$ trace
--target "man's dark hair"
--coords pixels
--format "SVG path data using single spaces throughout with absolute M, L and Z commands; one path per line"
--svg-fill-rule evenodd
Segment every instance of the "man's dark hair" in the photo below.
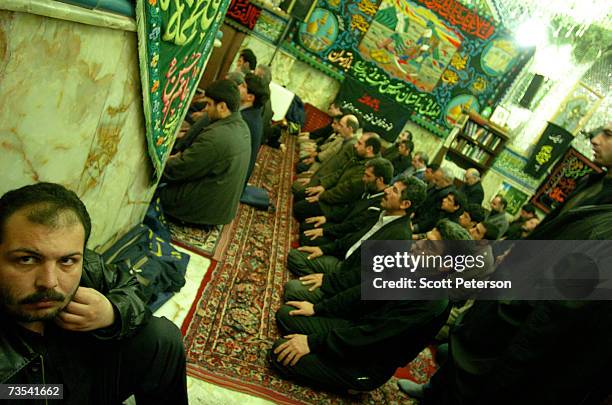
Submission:
M 401 200 L 404 201 L 408 200 L 411 201 L 411 206 L 405 211 L 408 213 L 414 212 L 425 200 L 427 192 L 427 185 L 421 180 L 413 176 L 401 175 L 396 181 L 403 183 L 406 187 L 402 192 L 401 196 Z
M 365 147 L 372 147 L 372 151 L 375 155 L 379 154 L 380 151 L 382 146 L 379 135 L 375 133 L 366 133 L 370 136 L 366 139 L 365 143 Z
M 472 239 L 468 231 L 464 228 L 458 224 L 448 219 L 443 219 L 438 221 L 435 227 L 440 233 L 443 240 L 470 240 Z
M 0 244 L 4 236 L 4 227 L 9 218 L 18 211 L 24 208 L 29 208 L 28 212 L 26 216 L 28 220 L 34 223 L 52 227 L 57 226 L 61 214 L 70 211 L 75 215 L 83 226 L 85 233 L 85 245 L 91 233 L 91 220 L 84 204 L 75 193 L 58 184 L 44 182 L 26 186 L 7 192 L 0 199 Z
M 471 221 L 473 221 L 477 223 L 484 221 L 485 217 L 485 211 L 483 207 L 479 204 L 473 203 L 471 203 L 466 206 L 466 210 L 470 216 Z
M 252 71 L 256 68 L 257 64 L 257 59 L 254 53 L 251 49 L 246 48 L 241 51 L 240 50 L 239 56 L 243 58 L 244 61 L 249 63 L 249 67 Z
M 528 203 L 524 205 L 520 208 L 526 212 L 533 214 L 537 213 L 536 212 L 535 206 L 529 203 Z
M 467 198 L 464 193 L 461 192 L 457 190 L 452 190 L 447 193 L 447 195 L 453 195 L 455 205 L 459 207 L 459 208 L 456 212 L 457 215 L 461 215 L 465 211 L 467 204 Z
M 439 169 L 440 165 L 436 163 L 430 163 L 432 164 L 427 164 L 427 168 L 431 170 L 431 172 L 434 172 Z
M 224 79 L 225 80 L 220 80 L 210 83 L 205 89 L 205 96 L 211 98 L 216 103 L 225 102 L 229 110 L 232 112 L 238 111 L 240 104 L 240 93 L 235 83 L 230 80 Z
M 244 78 L 247 88 L 247 93 L 255 96 L 254 105 L 256 107 L 260 107 L 265 104 L 269 97 L 269 87 L 265 85 L 262 79 L 258 76 L 252 73 L 247 73 Z
M 404 145 L 410 152 L 412 152 L 414 148 L 414 143 L 411 139 L 407 139 L 399 142 L 400 145 Z M 428 162 L 424 162 L 425 164 Z
M 375 159 L 368 160 L 365 165 L 366 169 L 367 168 L 372 166 L 375 177 L 380 177 L 383 179 L 384 183 L 388 185 L 393 176 L 393 166 L 391 162 L 386 159 L 382 158 L 373 158 Z
M 485 221 L 481 224 L 486 228 L 486 232 L 484 236 L 484 239 L 489 240 L 497 240 L 500 236 L 500 231 L 499 227 L 495 224 L 491 222 L 487 221 Z

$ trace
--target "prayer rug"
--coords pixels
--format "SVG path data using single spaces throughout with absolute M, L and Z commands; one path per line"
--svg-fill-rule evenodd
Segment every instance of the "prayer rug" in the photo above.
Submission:
M 221 231 L 216 227 L 209 231 L 199 228 L 177 224 L 173 222 L 168 221 L 173 243 L 193 252 L 207 257 L 211 257 L 214 255 L 217 244 L 220 238 Z
M 215 227 L 209 231 L 194 227 L 178 224 L 169 220 L 169 226 L 172 237 L 173 243 L 193 252 L 213 259 L 219 261 L 223 259 L 224 252 L 229 245 L 234 234 L 235 220 L 229 224 Z M 262 168 L 266 166 L 265 161 L 272 159 L 281 159 L 283 156 L 273 149 L 263 145 L 259 152 L 256 164 L 249 180 L 249 184 L 256 185 L 262 187 L 269 188 L 265 182 L 269 179 L 264 179 Z M 240 209 L 246 207 L 241 204 Z
M 265 147 L 260 152 L 261 175 L 257 181 L 259 187 L 264 186 L 270 191 L 270 197 L 276 208 L 275 212 L 258 211 L 249 206 L 241 205 L 231 233 L 231 241 L 221 261 L 210 275 L 210 279 L 201 289 L 182 327 L 185 338 L 189 375 L 220 386 L 284 404 L 310 403 L 314 404 L 357 403 L 411 403 L 407 396 L 398 390 L 395 378 L 376 391 L 356 396 L 342 396 L 315 390 L 281 378 L 276 372 L 269 368 L 266 359 L 267 352 L 279 335 L 274 316 L 281 304 L 283 285 L 291 278 L 286 268 L 286 256 L 297 233 L 297 224 L 291 216 L 291 194 L 290 190 L 294 160 L 295 137 L 287 137 L 287 153 Z

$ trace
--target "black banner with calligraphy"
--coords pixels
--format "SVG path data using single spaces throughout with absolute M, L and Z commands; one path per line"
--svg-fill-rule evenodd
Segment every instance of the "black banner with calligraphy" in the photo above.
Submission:
M 534 196 L 531 202 L 546 213 L 548 213 L 558 206 L 562 204 L 575 189 L 581 178 L 593 172 L 601 173 L 602 169 L 597 166 L 573 148 L 570 148 L 559 162 L 555 166 L 552 173 L 541 185 Z
M 546 171 L 565 151 L 573 138 L 572 134 L 563 128 L 553 123 L 548 123 L 548 125 L 542 134 L 528 161 L 525 166 L 524 171 L 529 175 L 535 178 L 542 176 Z
M 253 30 L 262 10 L 261 8 L 249 2 L 249 0 L 232 0 L 228 9 L 226 16 L 226 18 L 232 20 L 248 30 Z
M 350 77 L 346 77 L 341 87 L 337 97 L 335 103 L 343 108 L 358 114 L 361 118 L 361 126 L 365 132 L 376 132 L 384 139 L 390 142 L 394 141 L 403 128 L 409 116 L 409 112 L 402 108 L 399 108 L 396 103 L 383 96 L 376 91 L 363 85 Z

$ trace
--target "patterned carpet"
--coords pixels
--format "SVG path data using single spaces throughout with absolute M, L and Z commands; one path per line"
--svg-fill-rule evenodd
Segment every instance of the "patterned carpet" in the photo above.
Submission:
M 193 227 L 176 224 L 176 223 L 169 221 L 169 226 L 173 243 L 199 254 L 207 257 L 211 257 L 214 255 L 221 232 L 216 227 L 209 231 Z
M 275 312 L 282 302 L 282 287 L 290 278 L 285 266 L 286 256 L 296 235 L 297 223 L 292 219 L 290 187 L 293 175 L 295 138 L 291 137 L 287 142 L 287 154 L 265 147 L 259 152 L 259 173 L 256 179 L 256 185 L 265 185 L 276 208 L 275 212 L 258 211 L 242 204 L 232 227 L 230 243 L 209 279 L 205 281 L 191 311 L 183 326 L 188 363 L 188 374 L 215 384 L 281 403 L 299 403 L 328 404 L 357 402 L 362 403 L 411 403 L 407 397 L 398 391 L 394 379 L 374 392 L 355 397 L 344 397 L 314 390 L 283 379 L 267 366 L 266 353 L 273 343 L 279 336 L 274 317 Z M 424 381 L 428 376 L 431 363 L 431 354 L 425 351 L 410 368 L 409 374 L 416 380 Z

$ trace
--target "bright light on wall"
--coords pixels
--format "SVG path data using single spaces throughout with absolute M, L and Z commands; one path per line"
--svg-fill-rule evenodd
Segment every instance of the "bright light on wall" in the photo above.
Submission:
M 557 46 L 549 44 L 538 47 L 536 51 L 532 68 L 533 71 L 541 74 L 555 81 L 567 78 L 569 71 L 575 69 L 571 54 L 572 54 L 572 49 L 571 45 L 567 45 Z
M 515 38 L 518 44 L 524 47 L 545 45 L 548 39 L 547 30 L 547 24 L 539 19 L 529 19 L 518 26 L 515 32 Z

